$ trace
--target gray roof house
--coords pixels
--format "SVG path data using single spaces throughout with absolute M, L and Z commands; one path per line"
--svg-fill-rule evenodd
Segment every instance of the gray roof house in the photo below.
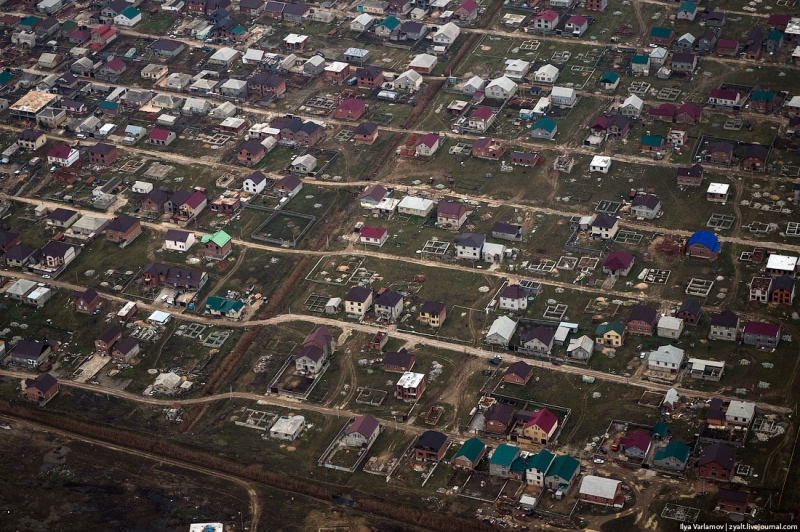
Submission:
M 650 194 L 646 194 L 642 195 L 638 195 L 632 200 L 631 209 L 631 214 L 636 217 L 651 220 L 656 218 L 661 208 L 661 203 L 658 197 Z
M 517 322 L 505 316 L 501 316 L 495 320 L 486 335 L 486 342 L 490 344 L 499 345 L 504 347 L 508 346 L 515 331 L 516 330 Z

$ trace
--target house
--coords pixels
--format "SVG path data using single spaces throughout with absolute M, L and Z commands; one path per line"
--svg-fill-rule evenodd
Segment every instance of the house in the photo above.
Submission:
M 462 93 L 469 96 L 473 96 L 477 92 L 483 92 L 485 88 L 486 82 L 479 76 L 474 76 L 465 82 L 462 88 Z
M 19 340 L 14 348 L 11 352 L 10 359 L 15 364 L 33 369 L 38 368 L 40 364 L 44 362 L 51 352 L 51 345 L 37 341 L 23 340 Z
M 261 161 L 267 154 L 267 148 L 257 139 L 251 139 L 236 147 L 237 159 L 239 163 L 248 166 L 254 165 Z
M 118 155 L 117 148 L 115 145 L 99 143 L 89 148 L 88 153 L 90 163 L 102 166 L 110 166 L 116 159 Z
M 19 234 L 5 231 L 0 231 L 0 252 L 4 253 L 8 251 L 12 248 L 16 246 L 20 243 L 21 239 Z
M 547 117 L 543 117 L 535 122 L 532 127 L 530 133 L 530 137 L 537 138 L 552 139 L 555 137 L 557 130 L 557 126 L 556 122 Z
M 268 98 L 283 95 L 286 91 L 286 82 L 284 77 L 265 73 L 257 73 L 247 79 L 247 90 L 257 94 L 264 98 Z
M 367 122 L 363 122 L 356 127 L 353 132 L 353 138 L 356 145 L 372 145 L 378 136 L 378 128 L 377 124 Z
M 79 219 L 79 212 L 68 209 L 62 208 L 57 208 L 46 216 L 47 225 L 67 229 Z
M 106 227 L 106 240 L 110 242 L 116 243 L 122 247 L 126 246 L 142 233 L 141 223 L 139 219 L 125 214 L 121 214 L 114 218 Z
M 600 77 L 599 82 L 602 88 L 606 90 L 611 91 L 615 90 L 618 86 L 620 81 L 619 75 L 613 72 L 607 72 Z
M 559 21 L 559 16 L 557 12 L 550 9 L 548 9 L 539 13 L 534 19 L 533 27 L 538 30 L 545 31 L 554 31 Z
M 161 213 L 164 209 L 164 205 L 168 202 L 168 197 L 166 193 L 160 189 L 154 189 L 145 196 L 140 205 L 141 211 L 146 213 L 155 214 Z
M 438 61 L 437 57 L 432 55 L 423 53 L 424 54 L 419 54 L 409 63 L 408 68 L 421 74 L 430 74 L 435 67 Z
M 552 90 L 550 95 L 551 103 L 554 106 L 565 108 L 573 108 L 577 101 L 577 92 L 572 88 L 556 86 Z
M 733 39 L 718 39 L 716 46 L 716 51 L 718 55 L 723 56 L 731 56 L 735 57 L 739 55 L 740 48 L 740 44 L 737 40 Z
M 601 12 L 605 10 L 608 4 L 608 0 L 586 0 L 585 7 L 588 11 Z
M 678 38 L 675 44 L 675 50 L 691 50 L 695 46 L 696 38 L 690 33 L 686 33 Z
M 707 104 L 711 107 L 736 108 L 742 103 L 743 99 L 741 95 L 736 90 L 722 89 L 712 89 L 710 92 Z
M 634 256 L 622 251 L 615 251 L 611 253 L 604 259 L 602 267 L 603 272 L 609 275 L 620 276 L 627 276 L 631 269 L 635 260 Z
M 723 26 L 725 22 L 725 13 L 720 11 L 715 10 L 713 7 L 710 7 L 705 17 L 705 22 L 708 27 L 719 28 Z
M 141 22 L 142 18 L 141 12 L 133 6 L 129 6 L 112 19 L 115 25 L 126 28 L 130 28 Z
M 445 434 L 435 431 L 427 430 L 420 435 L 414 444 L 413 449 L 415 459 L 422 461 L 437 461 L 441 460 L 449 446 L 449 439 Z
M 683 350 L 670 345 L 660 347 L 654 351 L 651 351 L 648 357 L 648 370 L 654 371 L 667 372 L 673 374 L 677 373 L 683 360 L 684 354 Z
M 604 214 L 599 214 L 591 223 L 591 235 L 594 240 L 612 240 L 616 235 L 619 230 L 618 219 L 616 217 Z
M 171 144 L 177 137 L 175 133 L 171 131 L 160 129 L 155 128 L 151 130 L 147 141 L 151 144 L 162 146 L 167 146 Z
M 589 167 L 590 172 L 600 172 L 605 174 L 609 171 L 612 161 L 610 157 L 600 156 L 593 156 L 591 161 Z
M 468 127 L 473 130 L 479 132 L 485 132 L 494 123 L 496 116 L 494 112 L 490 108 L 481 106 L 475 109 L 469 117 L 468 123 Z
M 706 198 L 708 201 L 725 203 L 728 200 L 730 184 L 714 183 L 710 183 L 709 187 L 706 193 Z
M 295 358 L 295 368 L 297 372 L 306 373 L 312 376 L 319 375 L 324 369 L 326 361 L 326 353 L 316 345 L 304 345 L 297 354 Z
M 484 430 L 486 433 L 500 435 L 506 434 L 514 422 L 514 410 L 510 405 L 495 403 L 485 411 L 483 415 L 485 423 Z
M 433 41 L 435 46 L 442 46 L 447 50 L 456 40 L 460 34 L 460 29 L 454 22 L 449 22 L 439 27 L 438 31 L 433 36 Z
M 331 355 L 335 350 L 336 346 L 336 342 L 331 331 L 324 327 L 318 327 L 305 338 L 302 344 L 303 347 L 314 346 L 321 350 L 326 357 Z
M 703 175 L 703 168 L 699 163 L 689 167 L 679 167 L 677 170 L 677 185 L 694 186 L 698 186 L 702 183 Z
M 613 506 L 617 508 L 621 508 L 625 502 L 625 498 L 621 493 L 621 481 L 608 478 L 591 475 L 586 475 L 582 481 L 579 490 L 579 500 L 588 503 L 609 506 Z
M 361 196 L 360 199 L 361 207 L 371 209 L 375 208 L 381 201 L 389 196 L 388 190 L 379 184 L 370 186 Z
M 203 245 L 203 257 L 207 259 L 216 260 L 224 260 L 232 251 L 232 237 L 222 230 L 219 230 L 212 234 L 206 234 L 201 237 L 201 242 Z
M 473 142 L 471 153 L 473 157 L 492 160 L 499 160 L 505 152 L 507 146 L 505 142 L 506 141 L 494 139 L 487 137 L 481 137 Z
M 687 374 L 692 378 L 719 382 L 723 374 L 725 363 L 723 362 L 698 359 L 694 358 L 689 358 L 687 365 Z
M 469 472 L 475 469 L 485 455 L 487 450 L 487 446 L 477 438 L 473 437 L 463 443 L 451 462 L 452 466 L 463 470 Z
M 766 114 L 773 113 L 777 108 L 776 94 L 774 92 L 765 90 L 754 90 L 750 95 L 750 107 L 753 111 Z
M 415 356 L 404 348 L 402 348 L 397 352 L 386 352 L 383 356 L 383 370 L 389 372 L 396 372 L 403 373 L 411 371 L 415 362 Z
M 770 303 L 790 306 L 792 305 L 795 292 L 795 279 L 787 275 L 782 275 L 774 280 L 770 289 L 769 298 Z
M 603 346 L 610 347 L 619 347 L 623 345 L 625 332 L 626 332 L 625 326 L 621 323 L 617 321 L 613 321 L 609 323 L 600 324 L 597 328 L 595 334 L 595 342 Z
M 571 339 L 567 351 L 567 356 L 568 360 L 584 364 L 587 364 L 594 350 L 595 341 L 587 335 L 584 335 L 576 339 Z
M 3 256 L 6 265 L 13 267 L 24 267 L 31 264 L 36 264 L 41 254 L 39 249 L 20 244 L 11 247 Z
M 425 374 L 406 371 L 401 377 L 396 384 L 394 397 L 407 402 L 416 402 L 422 395 L 426 387 L 426 381 Z
M 352 424 L 347 428 L 345 438 L 345 444 L 350 447 L 366 449 L 373 443 L 380 433 L 381 427 L 379 421 L 369 414 L 356 417 Z
M 367 107 L 365 101 L 355 98 L 348 98 L 341 102 L 334 112 L 334 117 L 338 119 L 357 120 L 366 112 Z
M 719 488 L 717 493 L 716 502 L 716 506 L 719 510 L 730 513 L 745 514 L 749 513 L 747 504 L 748 500 L 748 493 L 744 491 Z
M 755 403 L 735 400 L 731 400 L 725 412 L 725 420 L 727 424 L 740 426 L 741 427 L 748 427 L 752 421 L 755 414 Z
M 766 303 L 769 301 L 770 289 L 773 281 L 771 277 L 763 277 L 755 276 L 751 281 L 749 288 L 749 301 L 756 301 L 762 303 Z
M 293 441 L 297 439 L 305 426 L 305 420 L 304 416 L 296 415 L 291 416 L 281 416 L 272 426 L 269 433 L 271 438 L 287 441 Z
M 644 459 L 649 451 L 651 444 L 651 436 L 641 431 L 636 431 L 628 435 L 619 439 L 619 451 L 624 452 L 627 457 L 632 458 Z
M 765 270 L 767 274 L 775 278 L 783 275 L 787 275 L 794 278 L 796 274 L 795 272 L 799 261 L 797 257 L 771 253 L 768 258 Z
M 247 14 L 257 16 L 263 13 L 266 7 L 266 0 L 241 0 L 239 4 L 239 12 Z
M 552 349 L 555 338 L 555 330 L 542 326 L 538 326 L 523 332 L 520 336 L 520 345 L 519 350 L 528 353 L 541 356 L 548 356 Z
M 574 37 L 581 37 L 588 27 L 588 19 L 581 15 L 571 15 L 567 20 L 565 26 L 564 31 Z
M 649 118 L 654 121 L 657 120 L 668 122 L 672 122 L 674 118 L 677 108 L 674 104 L 664 103 L 656 107 L 651 107 L 648 111 Z
M 554 491 L 560 491 L 564 492 L 568 491 L 580 469 L 580 462 L 571 456 L 567 455 L 559 455 L 553 460 L 551 465 L 545 476 L 544 481 L 545 487 Z
M 507 348 L 516 329 L 517 322 L 506 316 L 501 316 L 494 321 L 486 335 L 486 343 L 499 345 Z
M 34 378 L 25 379 L 24 384 L 24 391 L 26 399 L 30 401 L 36 401 L 42 406 L 46 404 L 54 396 L 58 393 L 59 389 L 58 380 L 47 372 Z
M 520 59 L 508 59 L 505 63 L 505 68 L 504 75 L 509 78 L 515 81 L 519 81 L 527 75 L 530 68 L 531 63 Z
M 686 254 L 689 258 L 712 261 L 716 259 L 720 251 L 721 245 L 716 235 L 708 231 L 702 230 L 694 233 L 687 242 L 686 249 Z
M 261 171 L 255 171 L 246 178 L 243 183 L 243 191 L 253 194 L 260 194 L 266 186 L 267 182 L 267 178 Z
M 755 144 L 751 144 L 746 149 L 742 157 L 741 166 L 745 170 L 765 172 L 767 168 L 767 162 L 769 154 L 769 149 L 763 145 Z
M 633 93 L 623 101 L 619 109 L 619 113 L 623 116 L 629 118 L 638 118 L 641 114 L 644 105 L 642 99 Z
M 17 139 L 17 143 L 19 147 L 30 151 L 34 151 L 42 147 L 47 142 L 47 138 L 44 132 L 37 130 L 29 129 L 25 129 L 18 134 Z
M 309 154 L 305 154 L 293 159 L 289 167 L 290 173 L 303 176 L 312 174 L 317 165 L 317 158 Z
M 655 330 L 659 315 L 657 310 L 651 307 L 644 305 L 635 305 L 632 308 L 626 323 L 626 331 L 636 334 L 652 335 Z
M 495 100 L 506 100 L 517 93 L 518 84 L 506 76 L 502 76 L 493 80 L 486 85 L 484 92 L 487 98 Z
M 145 286 L 155 286 L 162 283 L 169 287 L 181 292 L 188 291 L 199 291 L 205 285 L 208 280 L 208 274 L 202 271 L 176 267 L 172 267 L 157 263 L 151 263 L 144 268 L 141 279 L 141 283 Z
M 293 175 L 288 175 L 276 182 L 273 189 L 277 195 L 283 198 L 293 198 L 303 187 L 303 182 L 297 177 Z M 260 174 L 260 171 L 255 173 Z
M 140 350 L 139 341 L 134 337 L 131 336 L 114 343 L 111 352 L 112 362 L 118 364 L 126 364 L 130 362 L 130 360 L 138 354 Z
M 400 202 L 397 207 L 398 213 L 427 218 L 433 209 L 434 204 L 433 200 L 431 200 L 414 196 L 405 196 Z
M 420 157 L 432 157 L 441 145 L 441 140 L 438 134 L 432 133 L 428 133 L 421 138 L 415 149 L 415 156 Z
M 489 475 L 503 478 L 509 478 L 509 474 L 512 465 L 521 452 L 519 447 L 506 444 L 499 444 L 492 454 L 489 460 Z
M 404 300 L 402 295 L 398 292 L 391 290 L 386 290 L 375 299 L 374 306 L 376 317 L 381 318 L 392 323 L 398 319 L 404 307 Z
M 631 214 L 636 217 L 651 220 L 656 218 L 661 209 L 661 203 L 658 197 L 650 194 L 645 194 L 641 195 L 637 195 L 632 201 L 631 206 Z
M 722 443 L 713 443 L 704 449 L 698 461 L 698 477 L 714 480 L 727 481 L 733 476 L 734 466 L 736 459 L 736 453 L 735 449 Z
M 192 193 L 184 190 L 180 190 L 175 192 L 165 205 L 165 209 L 172 214 L 172 221 L 175 223 L 185 223 L 199 215 L 204 210 L 208 203 L 207 199 L 203 193 L 199 191 Z
M 368 30 L 372 27 L 375 22 L 375 18 L 367 13 L 362 13 L 350 22 L 350 30 L 360 33 Z
M 348 63 L 336 61 L 326 66 L 323 71 L 324 79 L 325 81 L 333 83 L 341 83 L 350 75 L 350 67 Z
M 501 291 L 499 301 L 499 309 L 514 311 L 523 310 L 527 308 L 527 293 L 517 284 L 507 286 Z
M 396 90 L 401 90 L 409 92 L 415 92 L 421 88 L 423 81 L 423 77 L 418 71 L 410 69 L 397 76 L 393 82 L 393 88 Z
M 478 4 L 473 0 L 465 0 L 453 11 L 453 19 L 466 24 L 472 23 L 478 17 Z
M 698 5 L 688 0 L 680 4 L 676 15 L 676 19 L 680 21 L 693 21 L 697 13 Z
M 383 82 L 384 77 L 383 72 L 380 68 L 370 66 L 357 69 L 355 75 L 357 79 L 357 86 L 360 88 L 364 88 L 371 89 L 380 87 Z
M 742 332 L 742 337 L 744 345 L 750 345 L 758 347 L 776 347 L 780 339 L 780 334 L 781 326 L 778 324 L 772 324 L 763 322 L 747 321 L 744 325 Z
M 95 340 L 95 351 L 103 356 L 109 355 L 111 353 L 111 349 L 115 342 L 121 340 L 122 336 L 121 330 L 115 326 L 110 326 L 101 333 Z
M 688 131 L 686 128 L 673 126 L 669 129 L 666 140 L 668 144 L 678 151 L 680 152 L 685 147 L 689 147 L 689 140 Z
M 492 237 L 499 239 L 520 242 L 522 239 L 522 226 L 503 222 L 496 222 L 492 228 Z
M 49 269 L 57 269 L 67 265 L 75 259 L 76 255 L 76 247 L 57 241 L 50 241 L 41 248 L 41 256 L 39 259 L 39 266 Z
M 457 235 L 454 239 L 456 250 L 456 257 L 460 259 L 477 260 L 481 258 L 485 240 L 485 235 L 470 233 L 464 233 L 461 235 Z
M 711 323 L 711 327 L 709 335 L 709 339 L 721 340 L 736 341 L 738 333 L 739 323 L 739 319 L 737 315 L 731 311 L 727 309 L 719 313 L 712 314 L 710 318 Z
M 512 363 L 506 370 L 503 376 L 503 381 L 508 383 L 520 385 L 525 385 L 532 376 L 534 367 L 522 361 L 517 361 L 519 362 Z
M 546 408 L 544 408 L 535 412 L 525 424 L 523 430 L 524 436 L 529 439 L 532 443 L 545 445 L 552 442 L 552 439 L 558 427 L 558 419 L 553 413 Z
M 100 302 L 99 294 L 91 287 L 83 291 L 73 291 L 73 305 L 76 312 L 87 314 L 93 313 L 98 306 Z
M 638 75 L 649 76 L 649 67 L 650 59 L 648 55 L 640 55 L 636 54 L 631 59 L 631 71 L 634 75 Z
M 345 310 L 347 314 L 359 317 L 363 317 L 372 305 L 373 299 L 372 289 L 359 286 L 350 289 L 345 298 Z
M 80 155 L 79 150 L 66 145 L 54 145 L 48 152 L 47 156 L 48 164 L 64 167 L 69 167 L 79 160 Z
M 649 36 L 649 44 L 654 45 L 668 47 L 671 45 L 675 37 L 675 33 L 672 29 L 655 26 L 651 30 Z
M 556 456 L 543 448 L 535 455 L 529 455 L 525 464 L 525 476 L 527 484 L 540 487 L 544 487 L 545 477 Z
M 467 211 L 466 207 L 463 203 L 443 202 L 438 203 L 437 210 L 437 226 L 454 229 L 459 229 L 467 219 Z M 476 257 L 480 255 L 480 250 L 477 251 Z M 474 246 L 479 248 L 483 246 L 481 241 L 481 246 Z
M 172 251 L 188 251 L 195 242 L 195 236 L 193 232 L 181 231 L 182 230 L 168 229 L 165 238 L 165 249 Z
M 438 327 L 442 325 L 446 317 L 446 306 L 444 303 L 432 301 L 426 301 L 420 308 L 420 314 L 418 320 L 423 323 L 430 325 L 432 327 Z
M 764 48 L 767 52 L 771 54 L 779 51 L 783 45 L 784 41 L 784 35 L 780 30 L 774 29 L 769 32 L 764 38 L 763 43 Z
M 700 318 L 701 305 L 697 300 L 689 299 L 683 302 L 676 313 L 676 317 L 682 319 L 686 325 L 696 325 Z

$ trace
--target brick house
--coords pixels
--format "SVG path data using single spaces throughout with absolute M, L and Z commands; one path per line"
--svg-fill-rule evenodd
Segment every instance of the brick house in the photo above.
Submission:
M 748 498 L 747 492 L 736 490 L 731 490 L 720 488 L 718 491 L 716 499 L 717 503 L 716 505 L 719 510 L 730 513 L 735 513 L 744 514 L 748 512 L 747 504 Z
M 365 122 L 355 128 L 353 135 L 354 141 L 356 145 L 362 144 L 365 145 L 372 145 L 378 136 L 378 127 L 375 123 Z
M 653 27 L 650 32 L 649 37 L 649 44 L 658 46 L 669 47 L 675 38 L 675 34 L 673 30 L 669 28 L 657 27 Z
M 142 233 L 142 229 L 140 220 L 131 216 L 122 214 L 113 219 L 106 228 L 106 240 L 119 244 L 121 246 L 127 245 L 140 234 Z
M 694 233 L 687 242 L 686 247 L 686 256 L 693 259 L 710 260 L 708 261 L 716 260 L 721 249 L 721 245 L 716 235 L 706 230 L 702 230 Z
M 733 474 L 734 466 L 736 459 L 736 452 L 734 448 L 721 443 L 713 443 L 704 449 L 698 461 L 698 476 L 701 478 L 724 481 L 730 480 Z
M 534 367 L 522 361 L 518 361 L 510 365 L 505 372 L 503 376 L 503 381 L 512 384 L 525 385 L 532 376 Z
M 142 201 L 140 207 L 141 211 L 153 214 L 158 214 L 163 212 L 165 203 L 169 200 L 168 195 L 163 190 L 154 188 L 151 192 L 146 195 Z
M 643 305 L 637 305 L 632 308 L 626 323 L 626 331 L 635 334 L 652 335 L 656 327 L 659 316 L 657 310 L 651 307 Z
M 338 119 L 353 120 L 357 120 L 361 118 L 367 109 L 366 103 L 362 100 L 355 98 L 348 98 L 341 102 L 334 112 L 334 117 Z
M 787 275 L 781 275 L 772 282 L 769 295 L 769 301 L 774 304 L 792 306 L 795 290 L 795 279 Z
M 734 151 L 734 147 L 731 143 L 723 141 L 719 141 L 710 146 L 705 156 L 707 162 L 720 165 L 729 165 L 732 163 Z
M 95 351 L 103 356 L 111 354 L 111 349 L 115 342 L 119 341 L 122 337 L 122 333 L 120 329 L 114 325 L 104 330 L 95 340 Z
M 394 397 L 406 402 L 415 402 L 420 398 L 426 388 L 427 384 L 425 374 L 406 371 L 396 383 Z
M 220 230 L 212 234 L 206 234 L 201 238 L 201 242 L 203 245 L 203 257 L 214 260 L 224 260 L 232 251 L 232 238 L 224 230 Z
M 474 141 L 471 154 L 474 157 L 493 160 L 498 160 L 502 157 L 506 150 L 506 143 L 501 140 L 497 140 L 486 137 L 482 137 Z
M 404 348 L 402 348 L 397 352 L 388 352 L 383 354 L 383 370 L 389 372 L 396 372 L 403 373 L 411 371 L 415 362 L 415 356 Z
M 677 184 L 680 186 L 700 186 L 703 179 L 703 168 L 699 163 L 689 167 L 679 167 L 677 170 Z
M 690 325 L 696 325 L 700 319 L 701 311 L 701 305 L 697 300 L 689 299 L 682 303 L 676 314 L 677 318 L 683 319 L 685 324 Z
M 484 412 L 485 428 L 485 432 L 492 434 L 506 434 L 511 427 L 514 421 L 514 409 L 509 405 L 496 403 Z
M 93 146 L 88 149 L 89 162 L 92 164 L 104 166 L 110 166 L 116 159 L 118 155 L 117 146 L 103 143 L 99 143 Z
M 699 122 L 702 115 L 702 111 L 700 107 L 692 103 L 686 103 L 677 108 L 675 116 L 675 123 L 691 124 L 695 124 Z
M 47 372 L 32 379 L 25 379 L 25 398 L 30 401 L 35 401 L 42 405 L 46 404 L 54 396 L 58 393 L 59 389 L 58 380 Z
M 238 162 L 247 166 L 251 166 L 256 164 L 262 160 L 267 154 L 267 148 L 256 139 L 250 139 L 236 148 Z
M 130 362 L 130 360 L 138 354 L 140 350 L 139 341 L 134 337 L 130 336 L 115 343 L 111 351 L 112 362 L 119 364 L 126 364 Z
M 73 291 L 73 304 L 75 312 L 90 314 L 97 308 L 100 302 L 99 294 L 91 287 L 83 291 Z
M 356 69 L 357 86 L 360 88 L 364 88 L 371 89 L 380 87 L 384 79 L 383 71 L 379 68 L 372 66 Z
M 765 172 L 767 168 L 767 162 L 769 154 L 769 149 L 763 145 L 757 144 L 752 144 L 747 147 L 742 157 L 741 165 L 743 169 L 752 171 Z
M 435 431 L 428 430 L 421 434 L 413 446 L 414 458 L 421 461 L 437 461 L 441 460 L 449 446 L 449 439 L 445 434 Z

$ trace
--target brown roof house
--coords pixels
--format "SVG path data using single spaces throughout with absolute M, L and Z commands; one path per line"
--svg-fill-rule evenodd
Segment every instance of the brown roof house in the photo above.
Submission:
M 643 305 L 637 305 L 632 308 L 626 323 L 626 331 L 636 334 L 652 335 L 656 327 L 659 316 L 658 311 L 651 307 Z
M 699 163 L 689 167 L 679 167 L 677 170 L 677 185 L 696 186 L 700 186 L 703 179 L 703 168 Z
M 139 341 L 131 336 L 117 342 L 113 345 L 111 353 L 113 363 L 126 364 L 130 362 L 130 360 L 138 354 L 140 350 Z
M 136 237 L 142 233 L 141 223 L 139 219 L 128 215 L 122 214 L 113 219 L 106 228 L 106 239 L 111 242 L 117 243 L 122 249 L 133 241 Z
M 736 452 L 734 448 L 722 443 L 713 443 L 704 449 L 698 461 L 698 476 L 702 478 L 725 481 L 730 480 L 733 474 L 736 457 Z
M 449 439 L 445 434 L 435 431 L 428 430 L 421 434 L 413 446 L 414 456 L 417 460 L 428 461 L 440 461 L 449 446 Z
M 25 395 L 28 400 L 37 402 L 43 406 L 58 393 L 59 387 L 57 379 L 48 373 L 44 373 L 32 379 L 25 379 Z
M 5 231 L 0 231 L 0 252 L 7 252 L 12 248 L 20 243 L 21 239 L 19 234 Z
M 73 292 L 74 310 L 81 313 L 90 314 L 96 309 L 99 304 L 100 300 L 98 293 L 91 287 L 83 291 L 77 291 Z
M 346 429 L 345 444 L 350 447 L 361 448 L 365 449 L 371 445 L 380 433 L 381 428 L 378 420 L 369 414 L 356 417 L 352 424 Z
M 248 166 L 254 165 L 261 161 L 267 153 L 267 148 L 260 142 L 256 139 L 250 139 L 236 148 L 237 157 L 238 163 Z
M 767 167 L 767 162 L 769 154 L 769 149 L 762 145 L 756 144 L 752 144 L 747 147 L 743 155 L 741 164 L 743 169 L 752 171 L 765 172 Z
M 117 148 L 115 145 L 100 143 L 93 146 L 88 149 L 89 162 L 92 164 L 104 166 L 110 166 L 116 159 L 118 155 Z
M 735 513 L 744 514 L 748 512 L 747 504 L 748 498 L 747 492 L 736 490 L 731 490 L 720 488 L 717 494 L 717 508 L 722 511 L 730 513 Z
M 511 406 L 503 404 L 496 403 L 484 412 L 485 428 L 485 432 L 499 435 L 506 434 L 510 429 L 514 421 L 514 410 Z
M 549 355 L 553 347 L 555 335 L 555 330 L 542 326 L 538 326 L 522 333 L 519 339 L 520 345 L 519 350 L 523 352 L 544 356 Z
M 420 308 L 420 314 L 418 319 L 421 323 L 425 323 L 433 327 L 440 327 L 443 323 L 446 317 L 446 307 L 445 303 L 433 301 L 426 301 Z
M 682 303 L 676 314 L 677 318 L 683 319 L 685 324 L 690 325 L 696 325 L 700 319 L 701 309 L 701 305 L 697 300 L 689 299 Z
M 355 145 L 361 144 L 370 145 L 374 143 L 378 135 L 378 127 L 375 123 L 365 122 L 357 126 L 353 132 Z
M 388 352 L 383 355 L 383 370 L 389 372 L 395 372 L 404 373 L 409 371 L 413 368 L 415 361 L 415 356 L 404 348 L 402 348 L 397 352 Z
M 503 377 L 503 381 L 512 384 L 525 385 L 532 376 L 534 367 L 522 361 L 518 361 L 510 365 L 505 372 Z
M 122 332 L 117 326 L 111 326 L 102 332 L 95 340 L 95 351 L 104 356 L 110 354 L 113 345 L 122 338 Z

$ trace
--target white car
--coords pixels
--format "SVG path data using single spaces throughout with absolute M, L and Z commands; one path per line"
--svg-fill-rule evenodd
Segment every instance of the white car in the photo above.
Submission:
M 596 458 L 593 460 L 595 464 L 604 464 L 604 460 L 600 458 Z

